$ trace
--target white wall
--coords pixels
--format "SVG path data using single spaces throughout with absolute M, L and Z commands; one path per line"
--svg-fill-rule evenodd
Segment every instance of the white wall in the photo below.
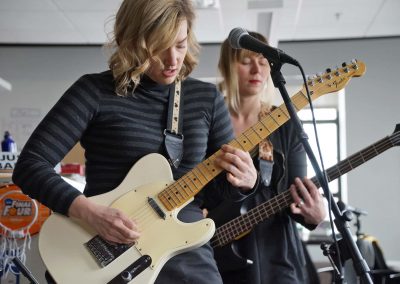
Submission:
M 83 47 L 71 46 L 58 47 L 50 46 L 38 46 L 34 47 L 26 46 L 0 46 L 0 77 L 12 83 L 12 92 L 0 88 L 0 133 L 2 138 L 4 130 L 10 130 L 19 147 L 22 147 L 37 124 L 69 86 L 84 73 L 101 71 L 107 69 L 106 57 L 100 47 L 96 46 Z M 35 278 L 41 283 L 46 283 L 44 276 L 45 268 L 39 256 L 37 248 L 38 235 L 34 235 L 32 239 L 31 249 L 27 251 L 27 267 L 32 271 Z M 7 278 L 1 283 L 15 283 L 15 277 L 9 273 Z M 22 275 L 20 283 L 29 283 Z
M 367 69 L 365 75 L 359 78 L 353 78 L 346 88 L 345 100 L 346 110 L 346 120 L 347 154 L 349 155 L 360 150 L 393 132 L 396 124 L 400 122 L 400 99 L 398 88 L 400 57 L 400 38 L 386 38 L 384 39 L 368 39 L 313 42 L 292 42 L 282 43 L 278 46 L 299 61 L 307 73 L 323 72 L 327 67 L 333 67 L 354 58 L 365 62 Z M 356 169 L 348 174 L 348 201 L 350 205 L 361 208 L 369 212 L 368 216 L 361 218 L 363 232 L 376 236 L 380 242 L 387 259 L 400 260 L 400 228 L 398 218 L 400 214 L 400 160 L 399 147 L 394 147 Z M 291 68 L 284 69 L 289 75 L 296 71 Z
M 11 46 L 0 46 L 0 77 L 6 80 L 12 84 L 12 91 L 10 92 L 0 87 L 0 133 L 2 138 L 4 130 L 9 130 L 20 147 L 24 144 L 35 126 L 70 85 L 83 74 L 89 72 L 97 72 L 103 70 L 107 67 L 106 58 L 103 54 L 103 50 L 98 47 L 80 47 L 72 46 L 68 47 L 38 46 L 34 47 L 24 46 L 15 47 Z

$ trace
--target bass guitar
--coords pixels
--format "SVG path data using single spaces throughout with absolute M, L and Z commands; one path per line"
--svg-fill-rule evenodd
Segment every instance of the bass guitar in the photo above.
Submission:
M 77 282 L 86 284 L 93 283 L 153 283 L 164 264 L 173 256 L 198 247 L 210 240 L 215 230 L 215 223 L 209 218 L 193 223 L 183 223 L 177 219 L 178 212 L 192 200 L 194 196 L 223 170 L 213 163 L 220 154 L 219 150 L 176 181 L 174 182 L 169 164 L 164 157 L 158 154 L 150 154 L 139 160 L 131 169 L 120 185 L 110 192 L 101 195 L 90 197 L 93 202 L 119 209 L 136 219 L 142 236 L 133 245 L 113 245 L 100 238 L 94 230 L 83 222 L 54 213 L 45 222 L 39 236 L 39 252 L 46 267 L 56 282 L 60 284 Z M 289 119 L 286 107 L 282 105 L 228 144 L 249 152 Z M 307 82 L 313 100 L 324 94 L 335 92 L 342 89 L 352 77 L 363 76 L 366 65 L 362 62 L 352 62 L 334 71 L 325 73 L 319 77 Z M 305 87 L 291 98 L 298 111 L 308 104 Z
M 230 202 L 223 203 L 220 207 L 215 210 L 210 212 L 209 217 L 214 218 L 218 227 L 210 243 L 214 247 L 215 257 L 220 271 L 238 270 L 252 264 L 253 261 L 240 255 L 236 241 L 248 234 L 256 225 L 273 215 L 287 208 L 290 204 L 294 202 L 289 190 L 277 195 L 269 200 L 262 203 L 249 210 L 241 215 L 239 214 L 244 211 L 243 203 L 237 202 L 236 203 Z M 345 174 L 389 149 L 400 144 L 400 124 L 397 124 L 394 132 L 390 135 L 376 142 L 326 170 L 326 175 L 329 182 Z M 235 214 L 239 217 L 234 218 L 222 225 L 218 226 L 218 217 L 222 211 L 229 212 L 231 216 Z M 321 187 L 316 176 L 311 179 L 317 187 Z

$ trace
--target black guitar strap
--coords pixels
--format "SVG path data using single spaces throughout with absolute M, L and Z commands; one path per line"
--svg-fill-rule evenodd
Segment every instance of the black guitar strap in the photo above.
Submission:
M 168 116 L 167 127 L 164 131 L 165 138 L 164 143 L 169 163 L 176 168 L 178 167 L 181 161 L 183 154 L 183 141 L 184 137 L 182 133 L 183 107 L 183 102 L 181 90 L 181 81 L 178 77 L 175 81 L 174 87 L 170 90 L 169 99 Z

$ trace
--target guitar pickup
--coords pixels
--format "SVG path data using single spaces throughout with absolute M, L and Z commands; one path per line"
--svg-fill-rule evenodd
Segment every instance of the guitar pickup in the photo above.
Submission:
M 166 215 L 159 206 L 153 198 L 149 197 L 148 198 L 148 202 L 149 204 L 152 208 L 157 214 L 159 217 L 165 220 L 166 219 Z

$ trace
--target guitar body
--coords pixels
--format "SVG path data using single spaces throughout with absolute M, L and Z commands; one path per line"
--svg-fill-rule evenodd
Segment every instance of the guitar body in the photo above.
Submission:
M 220 272 L 226 272 L 234 270 L 238 270 L 246 268 L 248 266 L 253 264 L 253 261 L 242 256 L 238 248 L 238 241 L 233 241 L 223 246 L 214 247 L 214 257 L 217 263 L 218 268 Z M 208 217 L 212 219 L 215 223 L 217 227 L 219 227 L 247 213 L 248 209 L 247 203 L 253 198 L 250 197 L 238 202 L 237 201 L 225 200 L 215 208 L 209 212 Z M 242 237 L 243 236 L 238 236 L 238 239 Z
M 153 283 L 164 264 L 173 256 L 205 244 L 214 235 L 215 225 L 211 219 L 206 219 L 193 223 L 183 223 L 177 219 L 177 214 L 183 206 L 168 212 L 162 203 L 158 201 L 157 194 L 173 182 L 172 174 L 168 163 L 163 156 L 155 153 L 144 157 L 134 165 L 122 183 L 115 189 L 107 193 L 89 198 L 96 203 L 122 209 L 128 216 L 132 216 L 139 225 L 141 236 L 138 241 L 115 259 L 104 267 L 100 266 L 85 244 L 97 235 L 89 226 L 77 220 L 53 213 L 46 221 L 39 236 L 39 250 L 42 258 L 47 268 L 57 283 L 149 283 Z M 131 280 L 123 282 L 114 279 L 143 256 L 151 256 L 151 264 Z M 148 197 L 153 198 L 161 210 L 165 213 L 165 217 L 161 218 L 148 203 Z M 189 199 L 184 205 L 193 200 Z
M 236 240 L 222 247 L 214 248 L 214 257 L 217 263 L 218 269 L 221 273 L 223 273 L 231 271 L 235 271 L 243 269 L 253 264 L 253 261 L 242 256 L 238 248 Z

